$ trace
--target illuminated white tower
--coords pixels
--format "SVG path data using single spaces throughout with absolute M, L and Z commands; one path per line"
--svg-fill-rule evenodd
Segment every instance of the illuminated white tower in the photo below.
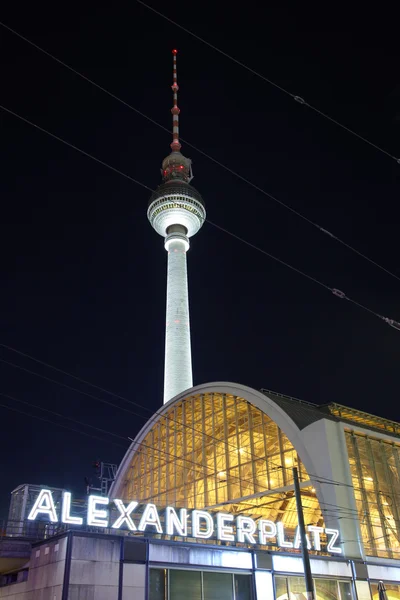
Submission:
M 162 162 L 162 183 L 153 194 L 150 200 L 147 215 L 152 226 L 164 239 L 164 246 L 168 253 L 165 358 L 164 383 L 164 404 L 176 395 L 193 386 L 190 331 L 186 254 L 189 248 L 189 238 L 199 231 L 204 222 L 206 215 L 204 204 L 201 195 L 190 184 L 192 173 L 191 160 L 183 156 L 180 151 L 181 147 L 179 140 L 179 110 L 177 102 L 178 91 L 176 61 L 177 50 L 173 50 L 173 106 L 171 110 L 173 117 L 173 140 L 171 144 L 172 153 Z

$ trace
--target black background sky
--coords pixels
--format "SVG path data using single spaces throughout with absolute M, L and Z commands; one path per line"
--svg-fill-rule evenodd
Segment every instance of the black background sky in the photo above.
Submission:
M 166 258 L 161 238 L 151 229 L 146 217 L 148 192 L 0 110 L 1 128 L 1 342 L 128 398 L 154 412 L 162 403 Z M 24 12 L 16 5 L 3 12 L 1 20 L 168 128 L 171 124 L 171 48 L 178 47 L 182 137 L 400 275 L 398 246 L 400 166 L 133 1 L 117 8 L 81 6 L 78 12 L 33 5 Z M 398 420 L 400 332 L 205 223 L 193 241 L 188 257 L 195 384 L 216 380 L 236 381 L 257 388 L 264 387 L 317 403 L 338 402 Z M 303 3 L 279 8 L 250 1 L 235 8 L 233 3 L 149 2 L 173 19 L 399 157 L 400 105 L 399 48 L 390 15 L 306 14 Z M 1 103 L 151 187 L 158 186 L 160 162 L 169 152 L 170 136 L 0 27 Z M 399 320 L 400 284 L 186 146 L 181 150 L 194 160 L 194 185 L 202 192 L 211 220 L 384 315 Z M 11 489 L 24 482 L 66 487 L 83 496 L 85 475 L 91 475 L 94 459 L 119 463 L 126 442 L 101 433 L 103 442 L 0 407 L 0 515 L 6 515 Z M 136 435 L 149 413 L 1 348 L 0 358 L 140 413 L 135 416 L 0 362 L 0 391 L 125 437 Z M 2 397 L 0 403 L 96 434 L 92 431 Z

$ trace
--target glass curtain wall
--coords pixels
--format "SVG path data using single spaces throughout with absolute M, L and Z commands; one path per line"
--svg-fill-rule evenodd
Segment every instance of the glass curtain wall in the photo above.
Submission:
M 318 600 L 352 600 L 351 581 L 342 581 L 331 579 L 315 578 L 314 583 L 316 598 Z M 304 577 L 298 576 L 283 577 L 275 576 L 275 588 L 276 600 L 306 600 L 307 596 L 305 588 L 305 584 Z
M 150 568 L 149 600 L 187 600 L 188 596 L 192 600 L 252 600 L 251 575 L 215 572 Z
M 389 584 L 385 583 L 386 596 L 388 600 L 400 600 L 400 585 L 396 584 Z M 378 583 L 371 583 L 371 591 L 373 600 L 379 600 Z
M 351 472 L 357 508 L 363 541 L 367 555 L 400 559 L 400 521 L 399 517 L 400 505 L 399 501 L 400 495 L 400 446 L 391 442 L 347 431 L 346 438 Z
M 123 494 L 125 501 L 153 502 L 160 507 L 170 505 L 176 507 L 217 509 L 221 504 L 227 512 L 236 513 L 283 522 L 289 533 L 297 524 L 296 504 L 293 490 L 273 493 L 256 498 L 251 496 L 293 484 L 292 467 L 297 465 L 301 481 L 308 481 L 309 477 L 295 449 L 287 437 L 269 417 L 244 399 L 226 394 L 209 393 L 189 397 L 171 407 L 169 411 L 156 421 L 133 457 L 128 473 Z M 315 490 L 310 482 L 310 487 L 302 489 L 302 501 L 307 523 L 322 526 L 323 522 Z

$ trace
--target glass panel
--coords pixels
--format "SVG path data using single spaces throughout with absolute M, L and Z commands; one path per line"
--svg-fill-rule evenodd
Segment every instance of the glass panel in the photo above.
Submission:
M 169 570 L 169 600 L 185 600 L 189 597 L 193 600 L 201 600 L 201 573 L 196 571 L 172 570 Z
M 149 600 L 165 600 L 165 590 L 166 588 L 165 584 L 166 578 L 166 569 L 150 569 L 149 580 Z
M 251 577 L 248 575 L 234 575 L 235 593 L 235 600 L 251 600 Z
M 341 600 L 352 600 L 352 587 L 350 582 L 346 581 L 340 581 L 339 584 L 340 596 Z
M 328 579 L 318 579 L 318 578 L 314 580 L 314 584 L 316 592 L 316 596 L 318 600 L 339 600 L 338 593 L 338 588 L 337 581 Z
M 232 574 L 211 572 L 203 572 L 203 588 L 204 600 L 233 600 L 233 587 Z M 186 591 L 186 598 L 187 596 L 187 589 Z M 172 597 L 170 600 L 174 600 Z
M 357 596 L 358 600 L 371 600 L 371 596 L 369 584 L 367 581 L 355 581 Z
M 246 496 L 268 489 L 272 490 L 292 481 L 292 465 L 298 465 L 301 480 L 309 480 L 308 475 L 289 439 L 268 416 L 242 398 L 227 394 L 210 393 L 189 396 L 173 406 L 153 425 L 134 454 L 126 476 L 126 484 L 121 494 L 126 503 L 133 500 L 143 503 L 152 502 L 161 508 L 169 503 L 176 508 L 199 509 Z M 297 521 L 296 509 L 292 491 L 268 496 L 268 503 L 261 497 L 225 505 L 224 510 L 250 516 L 257 519 L 282 520 L 289 538 L 293 537 Z M 323 526 L 322 517 L 317 498 L 311 487 L 301 491 L 306 522 Z
M 261 570 L 256 570 L 255 575 L 255 583 L 256 591 L 255 596 L 257 600 L 274 600 L 275 596 L 274 594 L 273 579 L 271 571 Z
M 289 588 L 290 596 L 291 600 L 305 600 L 307 596 L 304 577 L 288 577 Z
M 287 585 L 287 578 L 285 577 L 277 577 L 276 575 L 275 580 L 275 590 L 276 600 L 288 600 Z
M 400 515 L 396 500 L 400 494 L 400 479 L 399 475 L 400 463 L 399 446 L 385 440 L 377 440 L 358 434 L 346 431 L 346 439 L 355 497 L 360 523 L 362 537 L 367 555 L 394 558 L 400 558 Z
M 386 594 L 388 600 L 400 600 L 400 586 L 393 584 L 385 584 Z M 372 596 L 373 600 L 379 600 L 378 585 L 372 582 L 371 587 Z

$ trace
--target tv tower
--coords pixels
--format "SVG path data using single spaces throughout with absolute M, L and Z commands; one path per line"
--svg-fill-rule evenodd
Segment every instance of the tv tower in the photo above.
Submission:
M 179 393 L 193 386 L 190 329 L 186 254 L 189 248 L 189 238 L 196 234 L 203 225 L 206 215 L 204 204 L 200 193 L 189 184 L 193 177 L 191 161 L 180 153 L 181 145 L 179 139 L 179 110 L 177 99 L 179 87 L 177 81 L 177 50 L 173 50 L 173 82 L 172 86 L 173 98 L 173 106 L 171 110 L 173 123 L 171 153 L 162 162 L 162 182 L 150 198 L 147 216 L 152 226 L 164 239 L 164 246 L 168 253 L 165 355 L 164 384 L 164 404 Z

